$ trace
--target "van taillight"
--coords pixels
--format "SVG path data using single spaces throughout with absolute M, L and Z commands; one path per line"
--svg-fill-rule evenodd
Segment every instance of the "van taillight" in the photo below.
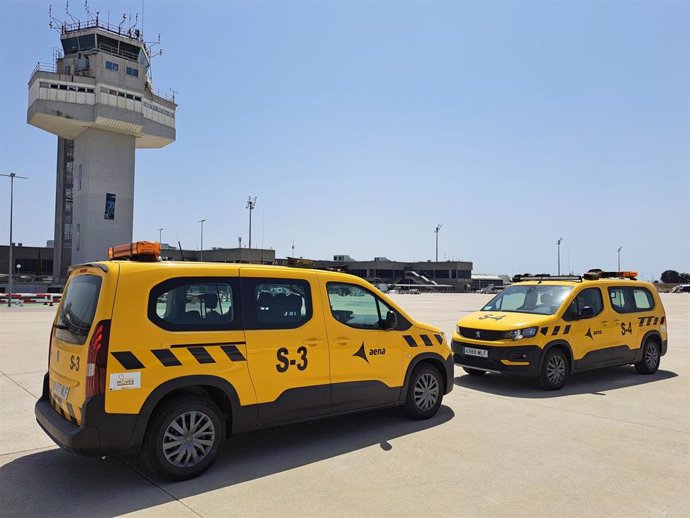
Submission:
M 52 351 L 53 334 L 55 330 L 51 327 L 49 342 L 49 346 L 48 365 L 48 372 L 50 372 L 50 366 Z
M 98 323 L 91 340 L 89 346 L 87 358 L 86 385 L 86 398 L 105 392 L 105 384 L 107 361 L 109 342 L 110 320 L 105 320 Z

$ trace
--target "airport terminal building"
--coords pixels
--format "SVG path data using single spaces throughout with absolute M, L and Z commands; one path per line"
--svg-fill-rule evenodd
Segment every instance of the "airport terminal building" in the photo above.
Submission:
M 369 261 L 358 261 L 347 255 L 334 255 L 332 260 L 317 260 L 315 266 L 342 269 L 373 283 L 423 285 L 438 285 L 439 290 L 459 290 L 464 291 L 471 287 L 473 263 L 468 261 L 442 261 L 438 262 L 428 261 L 407 262 L 391 260 L 385 257 L 377 257 Z

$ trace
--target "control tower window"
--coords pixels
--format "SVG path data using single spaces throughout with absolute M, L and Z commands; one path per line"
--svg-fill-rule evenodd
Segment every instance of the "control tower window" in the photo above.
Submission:
M 119 71 L 119 65 L 120 64 L 109 61 L 106 61 L 106 69 L 114 71 Z
M 62 40 L 62 44 L 65 56 L 76 52 L 89 50 L 96 47 L 95 34 L 89 34 L 76 37 L 67 38 Z
M 107 193 L 106 196 L 104 219 L 110 220 L 114 220 L 116 195 L 111 193 Z
M 130 67 L 126 67 L 126 74 L 135 77 L 139 77 L 139 70 L 136 68 Z

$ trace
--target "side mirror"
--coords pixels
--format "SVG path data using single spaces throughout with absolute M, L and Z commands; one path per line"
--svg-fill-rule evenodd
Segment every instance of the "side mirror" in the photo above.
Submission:
M 594 311 L 592 307 L 588 306 L 584 306 L 579 312 L 578 315 L 578 319 L 585 319 L 592 318 L 594 315 Z
M 384 329 L 387 330 L 391 330 L 396 328 L 398 322 L 396 313 L 392 311 L 389 311 L 386 316 Z

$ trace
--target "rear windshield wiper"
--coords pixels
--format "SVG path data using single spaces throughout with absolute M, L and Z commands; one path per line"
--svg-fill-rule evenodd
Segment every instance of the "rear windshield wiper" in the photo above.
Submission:
M 65 330 L 69 330 L 69 326 L 62 324 L 54 324 L 53 327 L 58 329 Z

